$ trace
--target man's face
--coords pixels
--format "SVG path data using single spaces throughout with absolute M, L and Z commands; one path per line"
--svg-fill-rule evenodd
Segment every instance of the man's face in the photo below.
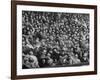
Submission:
M 31 51 L 28 53 L 31 55 L 33 55 L 33 52 Z

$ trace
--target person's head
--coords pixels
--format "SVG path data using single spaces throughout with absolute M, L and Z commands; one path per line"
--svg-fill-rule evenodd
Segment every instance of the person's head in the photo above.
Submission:
M 53 59 L 49 58 L 51 59 L 47 60 L 47 63 L 50 65 L 54 64 L 53 63 Z
M 25 29 L 23 29 L 23 33 L 26 33 L 28 31 Z
M 47 51 L 48 50 L 44 49 L 43 51 L 44 55 Z
M 25 41 L 25 37 L 22 37 L 22 41 Z
M 62 63 L 65 64 L 67 60 L 65 59 L 64 58 Z
M 40 41 L 39 40 L 39 38 L 36 38 L 36 42 Z
M 29 55 L 33 55 L 33 51 L 31 51 L 30 50 Z
M 33 33 L 35 32 L 31 29 L 30 28 L 30 32 L 34 32 Z
M 47 57 L 51 57 L 51 54 L 49 53 L 48 52 Z
M 30 33 L 32 32 L 28 31 L 28 35 L 32 34 Z
M 43 57 L 42 62 L 43 64 L 47 62 L 46 61 Z
M 79 57 L 78 54 L 75 54 L 75 57 L 78 58 Z
M 27 27 L 27 31 L 28 30 L 31 28 Z
M 63 51 L 60 53 L 63 55 L 66 53 Z
M 54 52 L 51 50 L 48 52 L 52 54 Z
M 29 59 L 29 62 L 34 62 L 34 60 L 31 56 Z
M 22 45 L 25 46 L 26 44 L 26 42 L 24 41 L 22 41 Z
M 26 62 L 30 59 L 28 57 L 24 57 L 23 61 L 24 59 L 24 62 Z
M 55 49 L 54 47 L 54 51 L 57 51 L 56 47 Z

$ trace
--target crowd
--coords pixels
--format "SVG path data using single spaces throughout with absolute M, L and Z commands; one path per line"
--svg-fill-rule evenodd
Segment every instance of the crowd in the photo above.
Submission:
M 53 12 L 45 12 L 27 11 L 22 11 L 22 68 L 25 69 L 35 68 L 48 67 L 58 67 L 67 66 L 80 65 L 84 65 L 89 64 L 89 14 L 75 13 L 71 13 Z

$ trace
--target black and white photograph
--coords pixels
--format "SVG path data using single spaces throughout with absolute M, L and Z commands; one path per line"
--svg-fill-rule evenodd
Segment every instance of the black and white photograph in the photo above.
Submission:
M 89 51 L 90 37 L 89 32 L 90 34 L 90 21 L 89 14 L 81 13 L 73 13 L 55 12 L 49 12 L 31 11 L 22 11 L 22 68 L 25 69 L 37 68 L 56 67 L 65 67 L 76 66 L 80 66 L 89 65 L 89 57 L 90 53 Z
M 15 79 L 43 78 L 48 77 L 70 76 L 81 75 L 85 75 L 96 74 L 97 72 L 97 21 L 97 6 L 93 5 L 64 4 L 58 3 L 35 2 L 26 1 L 14 1 L 16 2 L 12 2 L 12 25 L 11 29 L 12 33 L 11 32 L 12 40 L 12 47 L 11 51 L 12 55 L 11 57 L 12 65 L 11 63 L 12 69 L 12 77 Z

